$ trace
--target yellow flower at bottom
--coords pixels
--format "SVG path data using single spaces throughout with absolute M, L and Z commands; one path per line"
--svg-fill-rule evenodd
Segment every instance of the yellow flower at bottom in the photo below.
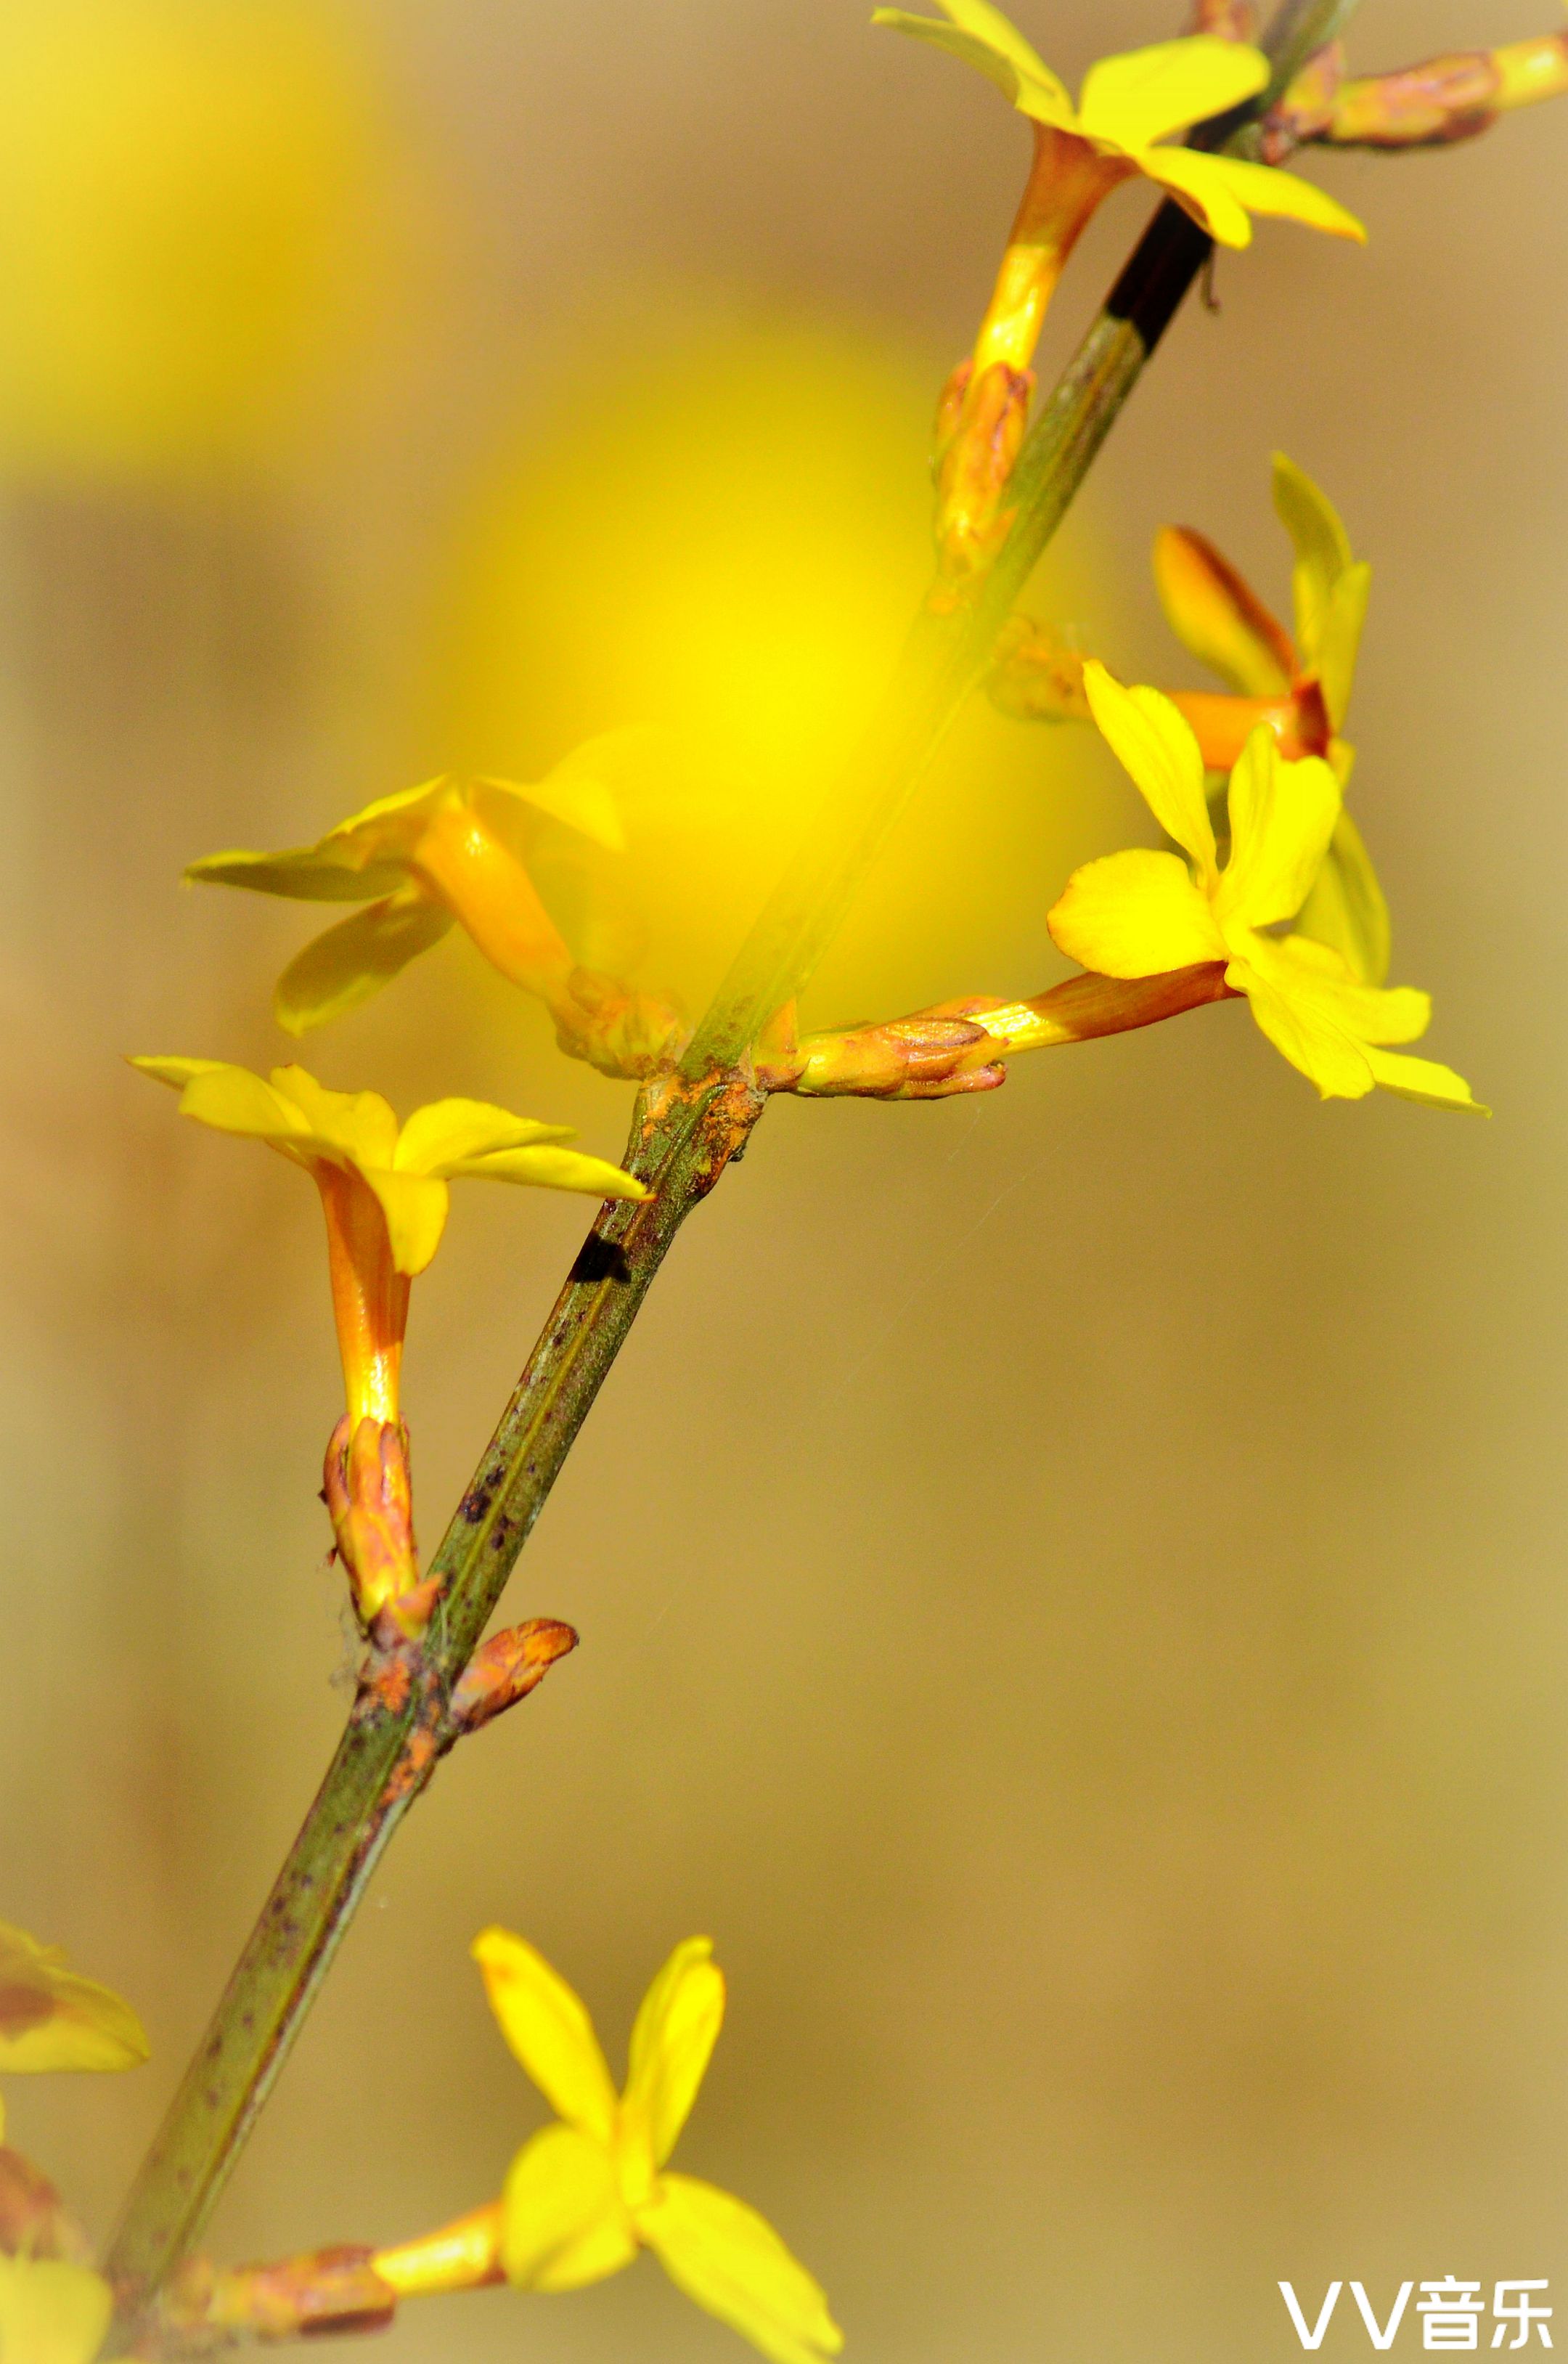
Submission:
M 109 2284 L 88 2269 L 63 2261 L 0 2255 L 0 2364 L 92 2364 L 101 2347 L 114 2308 Z
M 64 2071 L 117 2071 L 140 2065 L 149 2057 L 149 2043 L 135 2012 L 114 1991 L 68 1968 L 61 1950 L 44 1946 L 21 1929 L 0 1923 L 0 2074 Z M 4 2107 L 0 2104 L 0 2136 L 5 2125 Z
M 1322 866 L 1340 810 L 1340 783 L 1321 757 L 1288 762 L 1266 725 L 1253 731 L 1229 779 L 1230 853 L 1222 870 L 1206 798 L 1203 754 L 1189 725 L 1169 699 L 1151 688 L 1127 689 L 1093 661 L 1084 668 L 1084 686 L 1095 720 L 1166 833 L 1190 858 L 1147 849 L 1129 850 L 1088 864 L 1074 874 L 1047 921 L 1058 947 L 1090 971 L 1129 979 L 1220 963 L 1229 989 L 1246 996 L 1260 1029 L 1325 1097 L 1361 1098 L 1377 1087 L 1439 1106 L 1476 1109 L 1469 1086 L 1447 1066 L 1387 1049 L 1419 1038 L 1429 1021 L 1429 997 L 1409 988 L 1382 989 L 1360 982 L 1337 951 L 1300 936 L 1275 937 L 1263 932 L 1299 912 Z
M 779 2364 L 820 2364 L 843 2346 L 822 2291 L 762 2217 L 740 2200 L 705 2182 L 663 2170 L 700 2086 L 722 2022 L 726 1989 L 706 1937 L 678 1945 L 649 1989 L 633 2026 L 626 2086 L 618 2097 L 584 2005 L 536 1950 L 506 1930 L 484 1931 L 472 1948 L 509 2049 L 561 2116 L 521 2149 L 509 2170 L 502 2204 L 501 2262 L 511 2283 L 536 2291 L 564 2291 L 606 2278 L 631 2263 L 639 2247 L 651 2247 L 678 2287 Z

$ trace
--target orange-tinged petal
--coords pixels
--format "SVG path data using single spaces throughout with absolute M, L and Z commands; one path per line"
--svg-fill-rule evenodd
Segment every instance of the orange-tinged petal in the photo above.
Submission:
M 1207 900 L 1194 885 L 1184 862 L 1176 855 L 1150 849 L 1134 849 L 1093 861 L 1074 873 L 1046 922 L 1058 947 L 1085 968 L 1116 978 L 1137 978 L 1225 959 L 1227 949 Z
M 1156 587 L 1168 622 L 1188 651 L 1245 697 L 1279 699 L 1287 694 L 1297 666 L 1288 634 L 1240 575 L 1206 537 L 1188 528 L 1164 528 L 1156 537 L 1152 557 Z

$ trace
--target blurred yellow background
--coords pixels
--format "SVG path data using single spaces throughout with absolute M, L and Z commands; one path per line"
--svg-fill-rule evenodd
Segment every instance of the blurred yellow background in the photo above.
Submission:
M 819 2276 L 866 2364 L 1253 2359 L 1299 2353 L 1274 2284 L 1557 2276 L 1568 2306 L 1568 1624 L 1564 1623 L 1564 552 L 1568 117 L 1542 109 L 1457 152 L 1308 168 L 1365 217 L 1366 253 L 1273 226 L 1182 316 L 1094 474 L 1034 600 L 1131 676 L 1196 685 L 1164 630 L 1147 574 L 1154 530 L 1200 526 L 1279 604 L 1286 546 L 1267 507 L 1270 451 L 1281 446 L 1326 485 L 1377 573 L 1351 730 L 1357 808 L 1395 914 L 1396 976 L 1437 996 L 1436 1054 L 1496 1108 L 1489 1126 L 1389 1101 L 1319 1107 L 1237 1009 L 1023 1063 L 1002 1095 L 927 1108 L 784 1103 L 690 1226 L 607 1387 L 507 1598 L 573 1621 L 584 1645 L 517 1713 L 442 1770 L 379 1877 L 213 2229 L 222 2256 L 401 2237 L 485 2198 L 545 2107 L 510 2066 L 465 1959 L 499 1919 L 533 1938 L 584 1993 L 612 2046 L 677 1937 L 706 1930 L 731 1980 L 731 2017 L 680 2160 L 763 2208 Z M 647 974 L 692 998 L 710 982 L 851 734 L 922 581 L 931 401 L 965 345 L 1019 185 L 1027 141 L 994 92 L 912 45 L 873 33 L 852 0 L 16 0 L 0 29 L 0 1461 L 7 1506 L 0 1910 L 140 2006 L 156 2046 L 150 2067 L 117 2079 L 9 2085 L 12 2135 L 104 2230 L 324 1766 L 351 1663 L 318 1459 L 338 1406 L 317 1216 L 297 1176 L 204 1132 L 117 1064 L 122 1052 L 287 1057 L 269 987 L 310 914 L 219 894 L 180 895 L 180 864 L 225 845 L 311 837 L 372 797 L 454 764 L 528 777 L 581 736 L 643 719 L 699 738 L 706 801 L 631 818 L 657 907 Z M 1072 864 L 1148 832 L 1129 787 L 1088 736 L 965 719 L 812 996 L 825 1021 L 982 988 L 1035 990 L 1060 972 L 1043 917 Z M 414 1311 L 406 1398 L 428 1545 L 486 1435 L 585 1224 L 567 1199 L 468 1193 Z M 303 1054 L 335 1085 L 376 1085 L 401 1105 L 455 1089 L 581 1126 L 584 1146 L 617 1154 L 628 1094 L 567 1064 L 531 1006 L 454 941 Z M 549 2301 L 506 2293 L 410 2309 L 380 2352 L 415 2363 L 740 2356 L 648 2263 L 600 2290 Z M 1353 47 L 1366 68 L 1540 29 L 1547 0 L 1366 0 Z M 1061 71 L 1175 29 L 1175 0 L 1020 0 L 1017 15 Z M 1058 303 L 1044 365 L 1068 351 L 1142 217 L 1135 192 L 1097 222 Z M 1324 2356 L 1362 2351 L 1348 2300 Z

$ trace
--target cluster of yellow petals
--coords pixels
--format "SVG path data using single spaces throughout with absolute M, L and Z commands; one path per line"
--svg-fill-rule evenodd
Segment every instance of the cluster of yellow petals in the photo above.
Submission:
M 1362 240 L 1365 231 L 1351 215 L 1312 184 L 1276 168 L 1163 143 L 1174 135 L 1254 98 L 1268 84 L 1270 68 L 1261 50 L 1203 33 L 1107 57 L 1090 68 L 1075 107 L 1067 89 L 1004 14 L 986 0 L 940 0 L 948 22 L 886 6 L 874 10 L 873 20 L 931 44 L 975 68 L 996 84 L 1018 110 L 1036 123 L 1090 151 L 1113 167 L 1109 182 L 1140 175 L 1166 190 L 1218 242 L 1239 249 L 1251 242 L 1252 214 L 1284 217 L 1338 236 Z
M 650 2248 L 679 2288 L 778 2364 L 820 2364 L 840 2351 L 843 2339 L 817 2282 L 757 2212 L 719 2188 L 666 2169 L 702 2081 L 724 2017 L 725 1987 L 706 1937 L 679 1944 L 650 1986 L 633 2026 L 625 2087 L 618 2094 L 584 2004 L 536 1949 L 503 1928 L 482 1933 L 473 1949 L 507 2046 L 559 2115 L 518 2151 L 487 2233 L 501 2269 L 515 2287 L 561 2292 L 606 2279 Z M 395 2289 L 429 2287 L 427 2261 L 456 2254 L 462 2243 L 437 2241 L 376 2256 L 375 2270 Z
M 1299 914 L 1318 875 L 1341 808 L 1335 772 L 1322 757 L 1285 758 L 1266 724 L 1254 730 L 1229 777 L 1229 851 L 1222 866 L 1207 798 L 1204 756 L 1188 723 L 1169 698 L 1151 687 L 1126 688 L 1093 661 L 1084 670 L 1094 719 L 1179 853 L 1139 848 L 1104 857 L 1077 870 L 1048 919 L 1057 946 L 1088 970 L 1128 980 L 1218 964 L 1231 992 L 1245 995 L 1260 1029 L 1326 1098 L 1362 1098 L 1378 1087 L 1440 1107 L 1477 1108 L 1466 1082 L 1445 1065 L 1389 1049 L 1419 1039 L 1430 1020 L 1429 997 L 1412 988 L 1383 989 L 1362 983 L 1335 949 L 1301 935 L 1267 932 Z

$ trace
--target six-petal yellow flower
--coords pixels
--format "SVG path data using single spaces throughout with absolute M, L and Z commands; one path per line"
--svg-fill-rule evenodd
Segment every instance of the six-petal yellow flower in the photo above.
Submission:
M 632 2031 L 626 2086 L 618 2096 L 584 2003 L 534 1948 L 504 1929 L 483 1932 L 473 1947 L 493 2008 L 512 2052 L 560 2115 L 519 2151 L 507 2177 L 502 2206 L 501 2259 L 513 2284 L 539 2291 L 571 2290 L 617 2272 L 648 2247 L 685 2294 L 743 2335 L 775 2364 L 820 2364 L 843 2346 L 821 2290 L 762 2217 L 743 2202 L 707 2183 L 667 2171 L 666 2163 L 694 2102 L 722 2023 L 726 1990 L 706 1938 L 693 1938 L 677 1946 L 647 1991 Z
M 1246 995 L 1257 1024 L 1283 1054 L 1328 1097 L 1362 1098 L 1377 1087 L 1439 1106 L 1476 1108 L 1468 1085 L 1448 1067 L 1388 1049 L 1418 1039 L 1429 1021 L 1429 997 L 1412 988 L 1379 989 L 1360 982 L 1332 948 L 1299 936 L 1266 932 L 1299 912 L 1318 874 L 1340 809 L 1340 787 L 1323 758 L 1285 759 L 1266 725 L 1254 730 L 1229 777 L 1229 856 L 1222 868 L 1207 801 L 1204 760 L 1192 729 L 1169 699 L 1151 688 L 1126 688 L 1092 661 L 1084 677 L 1095 719 L 1164 831 L 1187 856 L 1140 848 L 1091 862 L 1074 874 L 1047 922 L 1059 947 L 1085 968 L 1114 977 L 1135 978 L 1219 963 L 1230 991 Z

